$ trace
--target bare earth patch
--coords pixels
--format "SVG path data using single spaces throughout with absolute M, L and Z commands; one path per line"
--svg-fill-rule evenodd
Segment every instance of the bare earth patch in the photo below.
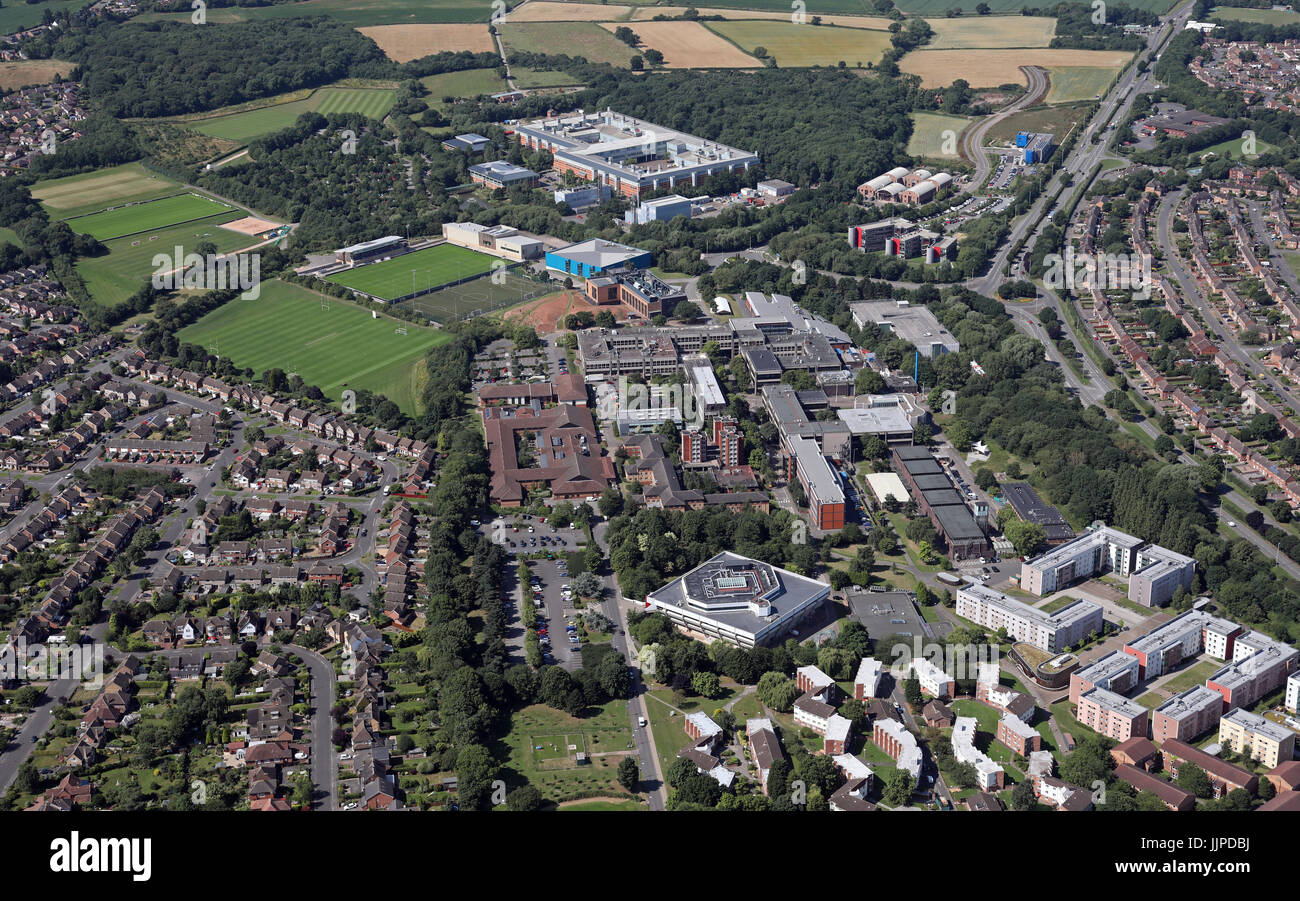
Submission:
M 581 310 L 596 312 L 597 308 L 585 300 L 577 291 L 562 290 L 504 311 L 501 317 L 507 321 L 517 322 L 529 325 L 540 334 L 547 334 L 563 329 L 563 320 L 567 314 Z
M 904 56 L 899 65 L 902 72 L 919 75 L 925 88 L 945 86 L 962 77 L 973 87 L 991 87 L 1006 83 L 1028 84 L 1024 73 L 1020 71 L 1020 66 L 1064 66 L 1120 68 L 1133 56 L 1129 51 L 1099 51 L 1068 49 L 1001 49 L 997 50 L 925 50 L 915 51 Z
M 30 85 L 45 84 L 53 81 L 56 76 L 67 76 L 74 68 L 73 62 L 51 59 L 25 60 L 10 62 L 0 62 L 0 90 L 7 91 Z
M 641 41 L 642 46 L 660 51 L 664 56 L 664 66 L 671 68 L 749 68 L 761 66 L 759 61 L 697 22 L 680 21 L 638 22 L 635 30 Z M 620 25 L 606 22 L 603 26 L 612 32 Z
M 472 52 L 493 52 L 496 48 L 486 24 L 404 24 L 365 27 L 357 29 L 364 35 L 372 39 L 388 57 L 398 63 L 402 63 L 440 52 L 456 52 L 465 50 Z
M 276 223 L 254 217 L 245 217 L 221 225 L 222 228 L 242 234 L 253 236 L 280 227 Z

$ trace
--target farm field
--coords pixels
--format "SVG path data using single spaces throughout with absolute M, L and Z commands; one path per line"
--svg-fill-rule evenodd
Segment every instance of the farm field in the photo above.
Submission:
M 932 16 L 941 16 L 950 8 L 959 8 L 967 15 L 974 15 L 980 0 L 956 0 L 952 2 L 945 0 L 901 0 L 896 6 L 905 13 Z M 985 0 L 992 13 L 1018 13 L 1026 7 L 1037 7 L 1037 4 L 1020 0 Z M 1131 7 L 1163 13 L 1173 5 L 1174 0 L 1133 0 L 1126 4 Z
M 180 189 L 179 183 L 150 172 L 137 162 L 70 176 L 44 180 L 32 185 L 31 194 L 55 216 L 61 218 L 87 212 L 94 212 L 117 203 L 138 201 L 173 194 Z
M 1215 7 L 1210 15 L 1211 20 L 1248 22 L 1275 25 L 1287 25 L 1300 23 L 1300 14 L 1293 11 L 1284 10 L 1220 7 Z
M 76 65 L 62 60 L 46 59 L 48 60 L 25 60 L 10 62 L 0 62 L 0 90 L 8 91 L 30 85 L 50 83 L 57 76 L 67 76 Z
M 624 5 L 572 2 L 556 2 L 556 0 L 536 0 L 536 2 L 527 2 L 513 9 L 506 15 L 505 24 L 516 23 L 568 21 L 590 21 L 597 22 L 618 21 L 627 19 L 634 9 L 630 6 Z
M 317 112 L 323 114 L 351 112 L 360 113 L 371 118 L 382 119 L 395 102 L 395 91 L 386 89 L 354 88 L 322 88 L 315 91 L 307 98 L 224 115 L 212 116 L 184 123 L 191 129 L 214 137 L 243 142 L 290 127 L 304 112 Z
M 1008 16 L 973 17 L 941 18 L 927 20 L 935 32 L 935 37 L 925 48 L 934 50 L 957 49 L 1037 48 L 1048 47 L 1055 31 L 1056 19 L 1048 17 Z
M 957 139 L 970 122 L 967 117 L 924 112 L 915 112 L 910 114 L 913 124 L 913 131 L 907 146 L 907 154 L 923 158 L 954 160 L 960 157 L 957 140 L 952 141 L 951 153 L 945 152 L 945 132 L 953 131 Z
M 231 211 L 214 217 L 107 241 L 108 255 L 78 258 L 76 267 L 92 297 L 103 306 L 113 307 L 121 303 L 137 291 L 154 271 L 153 256 L 162 253 L 173 255 L 175 246 L 181 246 L 186 253 L 193 251 L 199 242 L 210 242 L 215 245 L 217 253 L 227 253 L 259 243 L 256 238 L 218 227 L 222 224 L 243 217 L 239 211 Z
M 807 9 L 806 16 L 810 19 L 815 15 L 820 17 L 822 24 L 878 30 L 887 30 L 892 20 L 882 17 L 861 15 L 861 9 L 850 10 L 860 14 L 850 15 L 827 13 L 828 4 L 814 3 L 815 9 Z M 791 9 L 787 6 L 768 6 L 765 10 L 738 8 L 696 7 L 700 15 L 722 16 L 730 20 L 765 20 L 791 21 Z M 688 7 L 684 6 L 673 6 L 667 7 L 654 6 L 637 8 L 630 17 L 632 21 L 652 20 L 655 15 L 682 15 Z
M 430 93 L 426 100 L 432 105 L 441 105 L 443 97 L 472 97 L 484 94 L 496 93 L 507 89 L 507 84 L 497 73 L 496 69 L 472 69 L 423 77 L 420 81 Z
M 328 397 L 338 400 L 344 387 L 363 388 L 384 394 L 406 412 L 414 414 L 419 403 L 415 391 L 426 350 L 450 339 L 446 333 L 383 316 L 372 318 L 371 311 L 343 300 L 329 299 L 303 287 L 276 280 L 264 283 L 258 299 L 236 298 L 179 332 L 179 340 L 214 349 L 241 366 L 260 372 L 275 367 L 299 374 L 307 383 L 318 386 Z M 396 328 L 407 328 L 407 335 L 397 334 Z
M 590 62 L 627 66 L 633 56 L 639 55 L 638 51 L 621 41 L 597 24 L 588 22 L 570 23 L 531 23 L 513 24 L 508 21 L 498 29 L 508 54 L 512 51 L 531 53 L 563 53 L 587 58 Z
M 1043 48 L 1045 49 L 919 50 L 905 55 L 900 62 L 901 71 L 921 76 L 923 87 L 942 87 L 952 83 L 957 78 L 963 78 L 973 87 L 990 87 L 1012 82 L 1027 84 L 1020 66 L 1037 66 L 1096 67 L 1116 71 L 1133 56 L 1129 51 L 1101 51 Z
M 1054 66 L 1048 67 L 1049 79 L 1049 92 L 1045 101 L 1050 104 L 1079 101 L 1090 101 L 1104 93 L 1115 78 L 1116 70 L 1111 68 Z
M 836 66 L 841 60 L 851 67 L 862 68 L 869 62 L 876 63 L 890 46 L 889 32 L 830 26 L 795 25 L 787 21 L 750 20 L 752 21 L 709 22 L 710 28 L 751 54 L 755 47 L 764 47 L 780 67 Z
M 296 2 L 257 7 L 210 8 L 207 13 L 207 22 L 222 23 L 294 18 L 325 15 L 354 26 L 364 26 L 421 23 L 485 23 L 490 9 L 478 0 L 303 0 Z M 168 20 L 188 22 L 191 14 L 188 8 L 182 13 L 149 13 L 135 17 L 134 21 L 151 21 Z
M 664 55 L 664 66 L 671 68 L 745 68 L 762 66 L 761 62 L 738 48 L 732 43 L 697 22 L 675 21 L 639 22 L 634 29 L 641 40 L 641 46 L 658 50 Z M 621 26 L 617 23 L 608 23 L 602 26 L 611 31 Z
M 229 204 L 193 193 L 184 193 L 160 199 L 125 206 L 67 220 L 70 227 L 75 231 L 93 236 L 100 241 L 204 218 L 233 209 Z
M 384 261 L 350 269 L 328 277 L 328 281 L 377 297 L 388 300 L 490 271 L 496 258 L 451 244 L 440 244 Z
M 389 58 L 400 63 L 441 52 L 454 52 L 463 50 L 473 52 L 491 52 L 495 50 L 495 44 L 486 24 L 404 24 L 370 26 L 357 29 L 364 35 L 372 39 Z

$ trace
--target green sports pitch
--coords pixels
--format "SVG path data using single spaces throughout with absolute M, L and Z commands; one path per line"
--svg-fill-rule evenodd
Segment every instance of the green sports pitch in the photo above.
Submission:
M 124 206 L 66 220 L 74 231 L 89 235 L 102 241 L 200 219 L 235 209 L 230 205 L 198 194 L 184 193 L 156 200 Z
M 349 301 L 329 298 L 295 284 L 274 280 L 263 283 L 258 299 L 235 298 L 177 333 L 180 341 L 194 344 L 260 373 L 272 368 L 299 374 L 306 383 L 318 386 L 329 398 L 340 399 L 344 389 L 366 389 L 383 394 L 408 413 L 415 414 L 426 373 L 423 359 L 430 348 L 451 339 L 451 334 L 380 314 L 376 319 L 370 311 Z
M 440 244 L 381 262 L 364 265 L 328 276 L 329 281 L 383 300 L 394 300 L 481 275 L 491 270 L 496 258 L 451 244 Z

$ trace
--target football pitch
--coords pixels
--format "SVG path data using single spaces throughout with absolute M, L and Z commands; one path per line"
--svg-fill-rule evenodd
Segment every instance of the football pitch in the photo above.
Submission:
M 186 193 L 151 201 L 133 204 L 66 220 L 72 229 L 103 241 L 203 218 L 235 209 L 228 204 L 196 194 Z
M 220 307 L 178 333 L 179 341 L 195 344 L 260 374 L 273 367 L 297 374 L 308 384 L 314 385 L 337 401 L 345 388 L 364 389 L 384 394 L 407 413 L 415 414 L 424 373 L 424 357 L 429 348 L 450 340 L 450 334 L 381 315 L 373 319 L 371 311 L 350 302 L 324 296 L 288 282 L 273 280 L 263 284 L 258 299 L 238 298 Z
M 173 255 L 175 246 L 181 246 L 185 252 L 193 252 L 200 243 L 211 242 L 220 255 L 258 244 L 257 238 L 219 227 L 225 223 L 242 217 L 241 213 L 232 211 L 223 214 L 139 234 L 105 241 L 109 254 L 77 259 L 76 267 L 92 297 L 107 308 L 117 306 L 141 288 L 155 270 L 153 259 L 156 254 Z
M 508 271 L 503 278 L 485 275 L 471 281 L 451 286 L 401 302 L 402 307 L 414 310 L 430 319 L 442 324 L 509 307 L 534 299 L 553 290 L 551 286 L 533 281 Z
M 204 134 L 235 141 L 244 142 L 291 127 L 300 115 L 307 112 L 317 112 L 324 114 L 356 112 L 375 119 L 382 119 L 395 103 L 396 95 L 394 90 L 358 88 L 354 89 L 320 88 L 305 99 L 276 104 L 241 112 L 192 120 L 186 126 Z
M 392 300 L 486 273 L 492 269 L 496 258 L 451 244 L 440 244 L 381 262 L 356 267 L 327 277 L 328 281 L 386 300 Z

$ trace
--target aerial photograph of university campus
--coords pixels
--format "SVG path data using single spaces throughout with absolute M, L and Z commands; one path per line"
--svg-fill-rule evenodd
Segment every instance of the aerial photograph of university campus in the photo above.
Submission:
M 1046 812 L 1300 812 L 1300 7 L 1240 0 L 713 0 L 701 7 L 631 0 L 5 0 L 0 18 L 0 553 L 0 810 L 19 811 Z

